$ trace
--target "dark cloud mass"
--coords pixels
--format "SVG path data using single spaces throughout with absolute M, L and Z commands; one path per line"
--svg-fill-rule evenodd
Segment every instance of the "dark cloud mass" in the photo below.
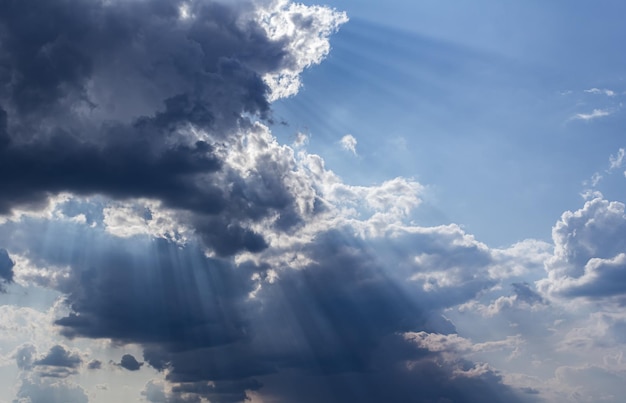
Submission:
M 133 372 L 149 366 L 161 372 L 167 385 L 150 381 L 142 395 L 154 402 L 240 402 L 257 392 L 270 401 L 291 402 L 499 402 L 523 401 L 496 371 L 420 347 L 404 335 L 411 332 L 454 333 L 454 325 L 441 315 L 444 309 L 466 302 L 495 283 L 486 268 L 494 264 L 494 254 L 455 225 L 408 231 L 396 216 L 416 204 L 415 186 L 401 180 L 389 183 L 369 200 L 364 190 L 342 185 L 315 155 L 298 165 L 292 149 L 278 145 L 256 120 L 270 120 L 270 88 L 262 78 L 268 73 L 293 72 L 313 62 L 300 54 L 303 45 L 288 35 L 271 38 L 253 13 L 264 7 L 286 11 L 291 2 L 249 1 L 95 0 L 5 0 L 0 5 L 0 214 L 43 207 L 49 197 L 65 191 L 72 195 L 52 221 L 35 216 L 9 221 L 0 226 L 0 244 L 42 269 L 27 272 L 22 279 L 60 291 L 68 311 L 54 322 L 65 338 L 111 339 L 115 345 L 134 344 L 142 347 L 144 364 L 128 353 L 116 365 Z M 104 207 L 85 197 L 100 194 L 104 203 L 139 203 L 138 199 L 154 200 L 180 224 L 191 227 L 197 235 L 179 243 L 165 237 L 115 236 Z M 56 388 L 63 401 L 88 401 L 82 388 L 48 380 L 73 375 L 84 361 L 58 344 L 38 360 L 33 346 L 25 346 L 15 355 L 20 369 L 35 372 L 38 378 L 24 378 L 17 397 L 32 399 Z M 316 18 L 314 13 L 300 4 L 285 17 L 298 33 L 318 29 L 307 39 L 317 40 L 331 32 L 333 15 Z M 377 212 L 371 222 L 344 219 L 334 193 L 351 195 Z M 0 249 L 0 276 L 5 283 L 13 280 L 13 261 Z M 527 284 L 514 284 L 515 295 L 531 304 L 542 300 Z M 86 368 L 99 369 L 102 363 L 92 360 Z M 396 201 L 399 207 L 380 207 Z
M 253 192 L 236 187 L 230 192 L 222 181 L 243 185 L 222 163 L 213 143 L 225 141 L 251 124 L 246 116 L 267 117 L 269 112 L 268 89 L 261 76 L 290 66 L 283 41 L 269 39 L 261 27 L 251 19 L 244 19 L 242 10 L 254 7 L 244 2 L 231 5 L 209 1 L 188 2 L 193 19 L 181 19 L 179 9 L 183 2 L 167 0 L 135 1 L 3 1 L 0 7 L 0 179 L 3 191 L 0 195 L 0 213 L 5 213 L 17 206 L 37 206 L 49 195 L 64 191 L 79 194 L 102 194 L 121 199 L 145 197 L 161 200 L 166 206 L 194 213 L 192 221 L 219 254 L 230 254 L 242 250 L 258 251 L 266 246 L 261 237 L 242 226 L 247 220 L 257 220 L 279 207 L 287 211 L 287 200 L 278 205 L 253 203 Z
M 410 401 L 423 402 L 445 398 L 469 402 L 482 401 L 478 396 L 489 396 L 491 401 L 519 401 L 514 391 L 503 385 L 498 374 L 492 371 L 461 377 L 456 374 L 460 368 L 471 373 L 472 363 L 441 361 L 437 352 L 427 351 L 401 336 L 405 332 L 423 331 L 441 333 L 455 331 L 444 321 L 432 321 L 445 304 L 442 297 L 427 295 L 413 282 L 404 281 L 416 271 L 397 258 L 371 254 L 380 250 L 338 229 L 321 234 L 302 251 L 315 261 L 297 270 L 286 268 L 273 283 L 263 281 L 260 291 L 254 275 L 267 276 L 270 267 L 247 263 L 238 265 L 205 256 L 197 245 L 180 246 L 166 240 L 126 240 L 103 234 L 94 238 L 86 227 L 74 224 L 73 236 L 48 239 L 35 227 L 29 232 L 40 233 L 41 240 L 31 239 L 30 252 L 54 266 L 72 266 L 71 277 L 63 283 L 51 284 L 66 294 L 66 301 L 73 313 L 55 322 L 66 337 L 110 338 L 120 343 L 140 343 L 144 349 L 144 362 L 165 373 L 173 389 L 163 395 L 174 401 L 185 396 L 203 396 L 217 402 L 243 401 L 248 392 L 255 391 L 282 401 L 338 402 L 349 401 Z M 417 250 L 433 250 L 424 235 L 406 238 Z M 475 284 L 470 282 L 454 287 L 456 294 L 471 298 Z M 125 356 L 119 364 L 126 369 L 140 369 L 137 359 Z M 72 239 L 89 240 L 79 252 L 72 249 Z M 48 227 L 57 233 L 62 230 Z
M 0 249 L 0 292 L 4 291 L 5 284 L 13 282 L 14 273 L 13 268 L 15 264 L 8 254 L 8 252 L 4 249 Z
M 118 365 L 123 368 L 130 371 L 137 371 L 142 367 L 143 363 L 138 362 L 136 358 L 132 355 L 128 354 L 124 354 L 126 355 L 123 355 L 119 364 Z
M 78 355 L 68 352 L 63 346 L 57 345 L 51 348 L 47 355 L 38 360 L 34 361 L 34 365 L 41 366 L 50 366 L 59 367 L 76 368 L 82 363 L 82 359 Z
M 54 345 L 45 356 L 33 362 L 38 374 L 40 377 L 61 378 L 65 378 L 73 374 L 77 373 L 76 369 L 82 364 L 82 360 L 80 356 L 74 353 L 72 353 L 60 345 Z

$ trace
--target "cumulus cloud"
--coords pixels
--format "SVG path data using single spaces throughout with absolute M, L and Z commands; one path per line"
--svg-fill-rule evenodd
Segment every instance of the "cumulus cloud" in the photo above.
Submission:
M 50 377 L 63 378 L 76 373 L 76 369 L 82 364 L 82 359 L 78 354 L 69 352 L 65 347 L 55 344 L 45 356 L 33 362 L 33 364 L 37 369 L 40 377 Z
M 610 298 L 622 301 L 624 297 L 626 242 L 626 219 L 624 203 L 610 202 L 601 198 L 596 198 L 585 203 L 584 207 L 574 212 L 565 212 L 553 229 L 552 234 L 555 246 L 554 256 L 546 263 L 548 277 L 538 282 L 539 288 L 545 292 L 557 295 L 593 298 Z
M 263 77 L 270 89 L 269 100 L 274 100 L 295 95 L 301 86 L 299 75 L 306 68 L 314 64 L 320 63 L 330 50 L 328 36 L 337 30 L 340 25 L 348 21 L 346 13 L 319 6 L 306 6 L 302 4 L 292 3 L 287 0 L 272 0 L 271 7 L 259 9 L 258 14 L 260 24 L 270 39 L 285 43 L 289 61 L 280 71 L 266 73 Z
M 289 91 L 301 70 L 320 61 L 328 51 L 328 36 L 346 19 L 344 14 L 322 7 L 308 7 L 283 1 L 264 3 L 243 2 L 230 4 L 208 1 L 87 2 L 76 5 L 63 1 L 47 2 L 35 1 L 2 4 L 2 54 L 6 70 L 0 91 L 1 118 L 0 177 L 4 187 L 0 200 L 0 214 L 21 206 L 43 205 L 48 196 L 64 191 L 84 195 L 101 194 L 118 199 L 144 198 L 157 200 L 166 207 L 179 211 L 178 219 L 194 227 L 217 254 L 228 255 L 242 250 L 259 251 L 268 245 L 250 229 L 251 223 L 277 213 L 279 207 L 294 201 L 268 198 L 264 204 L 254 200 L 257 189 L 246 188 L 252 184 L 224 165 L 222 152 L 228 148 L 228 142 L 251 125 L 250 117 L 269 119 L 269 95 Z M 112 230 L 129 215 L 109 214 Z M 181 18 L 180 9 L 184 4 L 188 18 Z M 27 10 L 38 10 L 26 20 Z M 38 21 L 56 21 L 46 26 Z M 276 78 L 268 87 L 267 78 Z

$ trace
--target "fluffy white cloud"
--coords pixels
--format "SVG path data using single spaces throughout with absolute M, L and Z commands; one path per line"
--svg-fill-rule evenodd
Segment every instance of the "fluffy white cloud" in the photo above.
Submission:
M 319 64 L 330 51 L 329 36 L 348 20 L 346 13 L 337 11 L 324 6 L 307 6 L 285 0 L 271 0 L 267 6 L 259 9 L 256 16 L 257 20 L 265 30 L 269 38 L 275 41 L 282 41 L 288 43 L 287 50 L 291 58 L 279 71 L 266 74 L 264 79 L 271 89 L 270 101 L 295 95 L 301 86 L 299 75 L 306 68 L 314 64 Z
M 125 238 L 140 235 L 147 235 L 161 238 L 170 239 L 177 242 L 184 243 L 188 240 L 191 235 L 192 230 L 178 219 L 178 214 L 174 211 L 162 207 L 158 201 L 144 200 L 124 201 L 126 202 L 113 201 L 109 202 L 102 210 L 103 218 L 103 224 L 108 232 L 114 235 Z
M 601 198 L 596 198 L 585 203 L 584 207 L 574 212 L 565 212 L 553 229 L 552 234 L 555 246 L 554 255 L 546 263 L 548 277 L 538 282 L 539 288 L 544 292 L 555 295 L 595 298 L 615 298 L 622 301 L 626 294 L 626 224 L 625 205 L 619 202 L 610 202 Z

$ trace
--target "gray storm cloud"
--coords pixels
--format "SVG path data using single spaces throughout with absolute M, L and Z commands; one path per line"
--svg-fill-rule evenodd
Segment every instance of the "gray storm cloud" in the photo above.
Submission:
M 324 55 L 324 49 L 296 47 L 289 41 L 302 39 L 286 33 L 271 36 L 261 21 L 262 9 L 266 18 L 277 18 L 282 12 L 291 31 L 307 33 L 322 24 L 329 32 L 346 17 L 329 9 L 324 15 L 331 20 L 325 25 L 313 12 L 306 15 L 281 3 L 266 5 L 267 10 L 255 2 L 175 1 L 8 1 L 0 4 L 0 179 L 4 189 L 0 195 L 0 213 L 7 213 L 16 207 L 37 208 L 50 196 L 62 192 L 84 195 L 99 194 L 118 199 L 151 198 L 181 212 L 216 253 L 227 256 L 241 250 L 258 251 L 267 246 L 262 236 L 249 229 L 251 223 L 281 211 L 286 216 L 296 201 L 279 182 L 268 197 L 260 197 L 258 188 L 227 167 L 216 149 L 250 128 L 252 119 L 270 119 L 268 96 L 282 89 L 267 80 L 291 77 Z M 312 39 L 326 43 L 317 31 Z

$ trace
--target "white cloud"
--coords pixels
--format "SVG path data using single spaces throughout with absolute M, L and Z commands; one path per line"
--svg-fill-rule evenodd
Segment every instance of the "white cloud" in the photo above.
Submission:
M 327 7 L 319 6 L 307 6 L 302 4 L 292 3 L 287 0 L 272 0 L 267 7 L 261 9 L 257 12 L 256 19 L 265 30 L 270 40 L 285 41 L 289 52 L 292 57 L 292 62 L 278 71 L 266 74 L 263 78 L 270 88 L 271 92 L 269 97 L 270 101 L 295 95 L 301 86 L 299 75 L 306 68 L 314 64 L 320 63 L 330 51 L 329 36 L 348 20 L 347 14 Z
M 160 202 L 151 200 L 139 199 L 130 201 L 118 202 L 111 202 L 102 210 L 103 216 L 103 223 L 107 232 L 119 237 L 126 238 L 138 235 L 149 235 L 154 237 L 167 239 L 181 243 L 185 243 L 191 235 L 191 230 L 185 225 L 180 223 L 180 214 L 162 207 Z
M 496 262 L 489 270 L 491 277 L 503 279 L 525 275 L 532 271 L 542 270 L 545 261 L 552 255 L 553 246 L 546 242 L 533 239 L 528 239 L 516 243 L 507 248 L 501 249 L 493 249 L 492 253 Z
M 351 152 L 356 155 L 357 154 L 356 149 L 357 141 L 355 137 L 350 134 L 347 134 L 341 138 L 340 143 L 343 149 L 347 151 Z
M 596 88 L 592 88 L 590 89 L 584 90 L 585 93 L 598 94 L 606 95 L 607 96 L 612 97 L 616 96 L 616 93 L 613 91 L 609 89 L 602 89 Z
M 42 312 L 33 308 L 14 306 L 16 305 L 0 305 L 0 313 L 2 334 L 1 338 L 2 342 L 10 342 L 21 343 L 26 340 L 43 344 L 53 332 L 53 327 L 51 324 L 54 319 L 54 313 L 52 309 L 47 312 Z
M 590 179 L 583 181 L 583 185 L 586 186 L 595 187 L 602 181 L 603 177 L 603 175 L 598 172 L 595 172 L 591 177 Z M 587 191 L 591 192 L 591 190 L 587 188 L 586 192 Z
M 517 335 L 508 337 L 503 340 L 490 341 L 481 343 L 475 343 L 471 340 L 455 334 L 446 335 L 442 334 L 423 332 L 410 332 L 404 334 L 405 339 L 411 341 L 420 347 L 435 352 L 466 353 L 490 352 L 510 349 L 512 350 L 524 343 L 521 337 Z
M 617 153 L 616 155 L 611 155 L 609 158 L 610 166 L 609 170 L 613 170 L 621 168 L 623 164 L 625 156 L 626 156 L 626 151 L 624 148 L 620 148 Z
M 61 193 L 48 197 L 43 203 L 32 205 L 21 205 L 17 208 L 12 209 L 11 213 L 6 215 L 0 214 L 0 225 L 10 221 L 19 221 L 24 218 L 40 218 L 49 220 L 66 218 L 59 209 L 59 206 L 67 202 L 72 199 L 72 195 L 68 193 Z M 83 218 L 73 218 L 76 220 L 80 220 Z
M 18 255 L 12 255 L 12 259 L 15 263 L 14 271 L 15 275 L 15 282 L 21 286 L 26 287 L 34 285 L 57 290 L 68 290 L 71 285 L 71 267 L 67 266 L 59 267 L 52 265 L 48 265 L 45 267 L 39 267 L 31 262 L 27 257 Z
M 309 137 L 305 134 L 299 131 L 296 135 L 294 140 L 292 144 L 295 148 L 298 148 L 303 147 L 308 144 L 309 140 Z
M 81 387 L 73 383 L 63 379 L 48 379 L 35 376 L 30 376 L 22 379 L 17 395 L 16 402 L 33 403 L 43 402 L 50 403 L 65 403 L 69 402 L 76 403 L 87 403 L 89 400 L 85 390 Z
M 558 368 L 555 373 L 557 387 L 564 392 L 569 394 L 572 401 L 587 402 L 598 402 L 602 401 L 611 402 L 620 402 L 623 398 L 624 383 L 626 380 L 626 371 L 613 371 L 594 365 L 582 365 L 580 366 L 563 366 Z
M 603 117 L 609 116 L 613 113 L 611 110 L 605 109 L 595 109 L 590 113 L 579 113 L 577 114 L 572 117 L 573 120 L 578 120 L 589 121 Z
M 554 255 L 546 263 L 548 277 L 538 282 L 539 289 L 550 294 L 597 298 L 626 298 L 626 272 L 624 268 L 626 264 L 626 217 L 624 204 L 619 202 L 610 202 L 601 198 L 596 198 L 585 203 L 584 207 L 574 212 L 565 212 L 553 228 L 552 235 L 555 246 Z

